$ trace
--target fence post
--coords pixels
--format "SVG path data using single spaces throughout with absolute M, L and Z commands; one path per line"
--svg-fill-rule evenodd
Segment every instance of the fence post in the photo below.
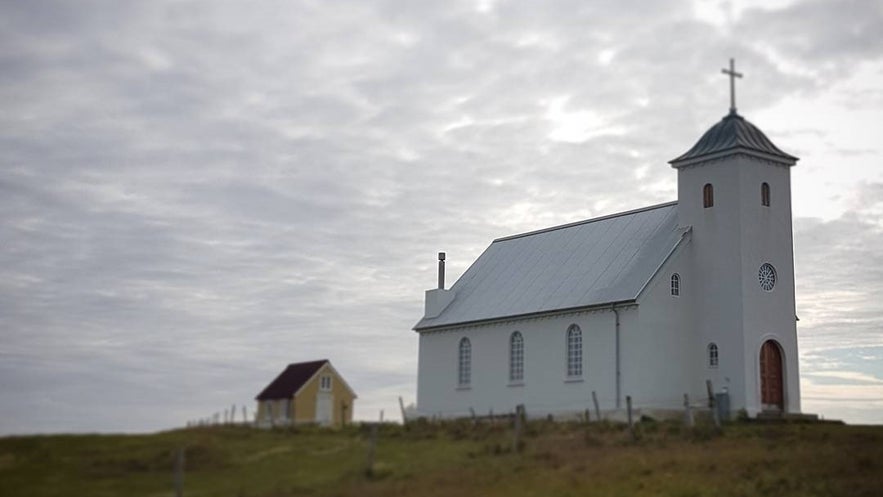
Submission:
M 685 416 L 684 420 L 687 427 L 692 428 L 694 424 L 693 414 L 690 406 L 688 394 L 684 393 L 684 402 Z
M 477 425 L 477 417 L 475 411 L 473 407 L 469 407 L 469 409 L 473 425 Z
M 366 466 L 366 476 L 370 477 L 373 476 L 373 469 L 376 446 L 378 434 L 378 424 L 375 423 L 371 425 L 371 429 L 369 443 Z
M 631 396 L 626 396 L 627 408 L 627 415 L 628 425 L 630 429 L 633 427 L 633 423 L 632 408 Z
M 513 446 L 513 452 L 516 453 L 520 452 L 521 448 L 522 415 L 524 408 L 523 404 L 516 405 L 515 414 L 515 418 Z
M 706 382 L 708 397 L 708 404 L 711 411 L 713 421 L 716 428 L 719 431 L 721 427 L 720 419 L 718 415 L 717 408 L 713 392 L 712 382 L 709 378 Z
M 401 395 L 400 397 L 399 395 L 398 400 L 399 404 L 401 413 L 403 426 L 407 425 L 407 421 L 405 409 Z
M 601 417 L 600 412 L 599 405 L 596 393 L 595 391 L 592 391 L 592 398 L 594 406 L 596 418 L 597 421 L 601 421 Z
M 183 497 L 184 470 L 185 460 L 185 449 L 181 446 L 176 452 L 174 468 L 174 488 L 176 497 Z
M 633 439 L 637 440 L 637 434 L 634 427 L 632 411 L 632 401 L 631 396 L 626 396 L 627 410 L 628 425 Z

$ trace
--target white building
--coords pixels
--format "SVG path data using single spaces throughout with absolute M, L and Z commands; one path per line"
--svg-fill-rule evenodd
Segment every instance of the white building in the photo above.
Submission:
M 440 287 L 426 292 L 425 316 L 413 327 L 419 334 L 418 410 L 422 415 L 449 417 L 489 412 L 511 412 L 522 403 L 530 415 L 570 415 L 591 407 L 594 391 L 604 412 L 623 410 L 626 396 L 643 412 L 682 410 L 684 394 L 701 403 L 707 398 L 706 381 L 710 379 L 716 393 L 728 392 L 731 412 L 745 409 L 751 417 L 763 411 L 800 412 L 792 233 L 790 169 L 798 159 L 781 151 L 756 127 L 737 114 L 733 104 L 730 113 L 706 132 L 688 152 L 669 162 L 678 174 L 678 201 L 495 240 L 450 289 L 443 289 L 443 261 L 440 261 Z

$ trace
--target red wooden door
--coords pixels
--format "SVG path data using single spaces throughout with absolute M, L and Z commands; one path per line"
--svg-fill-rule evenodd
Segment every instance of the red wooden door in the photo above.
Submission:
M 764 408 L 775 408 L 782 409 L 784 404 L 782 362 L 781 351 L 777 343 L 771 340 L 764 343 L 761 349 L 760 358 L 761 389 L 762 403 Z

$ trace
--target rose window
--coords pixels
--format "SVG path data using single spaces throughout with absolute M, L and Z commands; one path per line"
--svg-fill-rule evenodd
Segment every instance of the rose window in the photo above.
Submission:
M 776 281 L 776 273 L 775 269 L 770 263 L 765 263 L 760 267 L 758 275 L 760 286 L 766 291 L 772 291 L 775 285 Z

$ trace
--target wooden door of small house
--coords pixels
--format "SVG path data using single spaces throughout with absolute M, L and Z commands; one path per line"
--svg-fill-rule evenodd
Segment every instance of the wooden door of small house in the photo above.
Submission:
M 763 345 L 760 352 L 760 368 L 762 407 L 765 409 L 782 409 L 784 404 L 782 354 L 779 346 L 774 340 L 768 340 Z

